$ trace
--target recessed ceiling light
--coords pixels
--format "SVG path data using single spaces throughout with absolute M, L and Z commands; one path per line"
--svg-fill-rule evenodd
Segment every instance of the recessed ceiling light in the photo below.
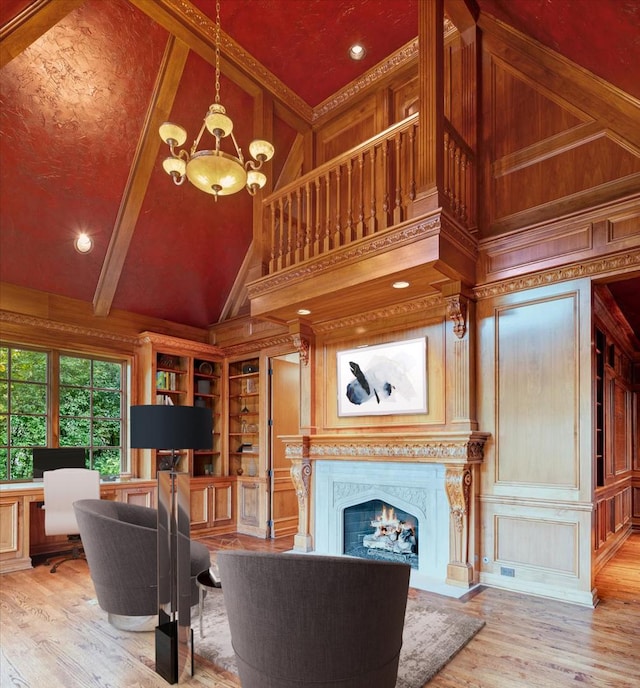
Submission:
M 297 314 L 303 316 L 312 314 L 310 313 L 312 312 L 308 309 L 302 308 L 297 310 Z
M 349 50 L 349 55 L 351 59 L 356 60 L 362 60 L 366 55 L 366 49 L 361 44 L 357 43 L 351 46 Z
M 402 289 L 406 288 L 410 286 L 410 283 L 407 281 L 397 281 L 392 284 L 393 288 L 398 289 Z
M 91 251 L 93 247 L 93 241 L 89 235 L 85 233 L 81 233 L 75 238 L 74 245 L 77 251 L 81 253 L 87 253 Z

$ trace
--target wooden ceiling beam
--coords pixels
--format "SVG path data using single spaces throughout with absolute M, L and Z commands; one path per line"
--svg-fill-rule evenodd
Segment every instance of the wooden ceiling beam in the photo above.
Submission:
M 37 0 L 10 21 L 0 28 L 0 68 L 4 67 L 10 61 L 20 54 L 51 28 L 71 12 L 84 3 L 85 0 Z
M 158 154 L 161 142 L 157 132 L 160 124 L 168 119 L 189 52 L 188 45 L 170 35 L 152 96 L 123 195 L 93 300 L 94 314 L 103 317 L 107 316 L 110 310 L 146 191 Z

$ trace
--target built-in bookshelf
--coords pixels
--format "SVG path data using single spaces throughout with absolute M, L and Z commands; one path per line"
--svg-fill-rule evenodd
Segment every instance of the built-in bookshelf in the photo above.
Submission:
M 139 391 L 140 403 L 151 404 L 202 406 L 210 409 L 213 421 L 212 449 L 203 450 L 186 450 L 177 448 L 180 456 L 177 466 L 178 471 L 190 473 L 192 477 L 213 476 L 223 476 L 228 474 L 228 462 L 223 458 L 221 450 L 221 400 L 222 378 L 222 353 L 212 346 L 149 332 L 142 334 L 139 349 L 140 386 Z M 140 462 L 139 473 L 141 477 L 154 478 L 158 470 L 165 468 L 170 452 L 151 450 L 140 450 Z
M 260 468 L 260 382 L 259 359 L 254 358 L 246 360 L 238 361 L 229 364 L 229 395 L 228 399 L 229 413 L 229 431 L 228 435 L 230 471 L 235 474 L 254 477 L 258 475 Z

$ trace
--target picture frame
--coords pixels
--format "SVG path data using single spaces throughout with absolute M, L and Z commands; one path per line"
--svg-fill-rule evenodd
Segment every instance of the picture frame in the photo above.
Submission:
M 426 337 L 363 347 L 337 352 L 337 396 L 339 417 L 354 416 L 412 414 L 427 412 L 427 370 L 426 363 L 427 341 Z

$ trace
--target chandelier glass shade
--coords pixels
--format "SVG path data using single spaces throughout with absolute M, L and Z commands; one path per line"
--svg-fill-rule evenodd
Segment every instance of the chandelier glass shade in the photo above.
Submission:
M 187 140 L 187 132 L 182 126 L 169 122 L 164 122 L 159 128 L 160 137 L 169 146 L 170 154 L 163 162 L 163 168 L 172 178 L 176 185 L 180 185 L 187 179 L 199 189 L 216 197 L 234 194 L 244 188 L 253 195 L 266 184 L 267 177 L 260 169 L 264 163 L 270 160 L 274 154 L 273 144 L 263 140 L 254 140 L 249 145 L 249 153 L 252 159 L 245 160 L 233 132 L 233 122 L 220 102 L 219 92 L 220 14 L 219 2 L 216 2 L 216 93 L 214 103 L 210 105 L 199 133 L 190 150 L 180 148 Z M 214 148 L 197 150 L 205 130 L 214 137 Z M 221 141 L 228 137 L 232 140 L 234 150 L 231 154 L 221 150 Z

